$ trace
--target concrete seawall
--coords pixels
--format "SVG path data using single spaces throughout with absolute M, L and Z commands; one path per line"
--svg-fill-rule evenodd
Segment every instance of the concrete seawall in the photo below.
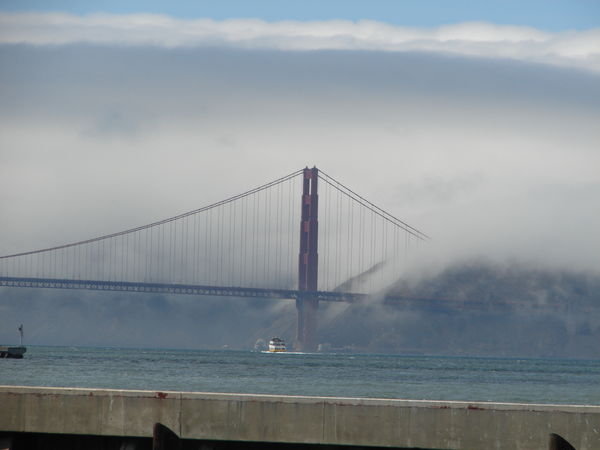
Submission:
M 159 421 L 184 439 L 324 444 L 441 449 L 462 449 L 479 450 L 500 449 L 537 450 L 547 448 L 550 433 L 556 433 L 564 437 L 578 450 L 600 449 L 600 406 L 581 406 L 518 404 L 310 397 L 178 392 L 0 386 L 0 432 L 68 434 L 106 436 L 151 437 L 153 424 Z

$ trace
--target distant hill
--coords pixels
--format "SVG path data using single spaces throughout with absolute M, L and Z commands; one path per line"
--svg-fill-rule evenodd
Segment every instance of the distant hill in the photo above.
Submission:
M 351 347 L 369 352 L 396 353 L 426 353 L 430 354 L 594 358 L 600 357 L 600 276 L 566 271 L 538 270 L 519 265 L 509 266 L 497 266 L 489 263 L 474 262 L 451 267 L 434 276 L 417 280 L 400 280 L 389 293 L 423 300 L 421 308 L 417 300 L 408 307 L 389 307 L 378 302 L 362 305 L 353 305 L 321 322 L 320 341 L 330 343 L 332 347 Z

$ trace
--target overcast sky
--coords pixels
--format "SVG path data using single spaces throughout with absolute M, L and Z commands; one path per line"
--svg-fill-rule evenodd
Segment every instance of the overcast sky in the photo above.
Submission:
M 479 2 L 475 8 L 459 1 L 452 10 L 440 2 L 354 2 L 347 8 L 321 8 L 313 1 L 300 8 L 264 1 L 253 11 L 243 2 L 182 2 L 177 7 L 157 2 L 103 2 L 92 7 L 70 2 L 6 1 L 0 7 L 0 210 L 0 253 L 4 254 L 77 240 L 136 226 L 203 206 L 308 165 L 316 165 L 373 201 L 433 237 L 427 257 L 444 263 L 471 256 L 505 260 L 515 258 L 547 264 L 599 270 L 600 182 L 600 29 L 597 3 L 556 1 L 551 3 L 525 2 L 526 8 L 499 7 L 500 2 Z

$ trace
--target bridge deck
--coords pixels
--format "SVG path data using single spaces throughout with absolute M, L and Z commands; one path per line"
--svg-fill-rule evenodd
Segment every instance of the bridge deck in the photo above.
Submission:
M 192 295 L 293 300 L 304 297 L 315 298 L 320 301 L 354 303 L 364 303 L 368 304 L 374 299 L 378 302 L 394 306 L 423 309 L 431 308 L 437 310 L 443 309 L 454 310 L 468 309 L 473 310 L 507 310 L 516 306 L 506 301 L 489 303 L 479 300 L 461 300 L 442 298 L 429 298 L 404 296 L 384 294 L 371 294 L 332 291 L 303 291 L 292 289 L 276 289 L 224 286 L 168 283 L 93 280 L 21 277 L 12 277 L 0 276 L 0 287 L 39 288 L 64 289 L 78 289 L 102 291 L 111 291 Z M 536 306 L 541 309 L 540 305 Z
M 84 280 L 20 277 L 0 277 L 0 286 L 11 287 L 78 289 L 151 293 L 179 294 L 217 296 L 286 299 L 296 299 L 302 296 L 309 296 L 323 301 L 346 302 L 356 302 L 367 298 L 367 294 L 340 292 L 318 291 L 302 291 L 290 289 L 274 289 L 239 287 L 183 284 L 146 282 L 112 281 L 94 280 Z

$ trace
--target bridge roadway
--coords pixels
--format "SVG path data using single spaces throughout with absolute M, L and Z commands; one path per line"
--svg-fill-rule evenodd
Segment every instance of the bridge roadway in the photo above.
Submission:
M 284 299 L 297 299 L 301 297 L 315 298 L 321 301 L 355 303 L 365 302 L 372 296 L 362 293 L 353 293 L 333 291 L 304 291 L 289 289 L 275 289 L 183 284 L 144 282 L 110 281 L 47 278 L 15 277 L 0 277 L 0 287 L 41 288 L 72 289 L 150 293 L 175 294 L 253 298 Z M 383 303 L 409 306 L 416 303 L 426 306 L 459 306 L 465 303 L 444 299 L 432 299 L 382 295 Z
M 226 443 L 245 442 L 282 444 L 291 443 L 434 449 L 463 449 L 478 450 L 501 449 L 534 450 L 548 448 L 550 433 L 560 434 L 578 450 L 600 449 L 600 406 L 582 406 L 463 402 L 349 398 L 302 397 L 265 395 L 67 388 L 0 386 L 0 438 L 18 439 L 31 433 L 48 433 L 40 436 L 111 436 L 147 439 L 151 437 L 154 424 L 161 423 L 181 438 Z
M 290 289 L 276 289 L 220 286 L 166 283 L 144 282 L 110 281 L 66 279 L 44 278 L 10 277 L 0 277 L 0 286 L 13 287 L 47 288 L 70 289 L 84 289 L 91 290 L 175 294 L 240 297 L 280 299 L 296 299 L 303 295 L 324 301 L 345 302 L 356 302 L 367 298 L 367 294 L 321 291 L 302 291 Z
M 432 298 L 391 295 L 383 293 L 374 294 L 354 293 L 334 291 L 303 291 L 291 289 L 276 289 L 184 284 L 170 283 L 138 282 L 45 278 L 23 277 L 10 277 L 0 276 L 0 287 L 64 289 L 75 289 L 148 293 L 177 294 L 192 295 L 293 300 L 300 298 L 315 298 L 320 301 L 370 304 L 373 298 L 387 305 L 410 308 L 457 311 L 455 310 L 509 310 L 515 307 L 516 303 L 498 299 L 492 303 L 474 299 L 464 300 L 445 298 Z M 543 305 L 529 305 L 529 308 L 545 309 Z

